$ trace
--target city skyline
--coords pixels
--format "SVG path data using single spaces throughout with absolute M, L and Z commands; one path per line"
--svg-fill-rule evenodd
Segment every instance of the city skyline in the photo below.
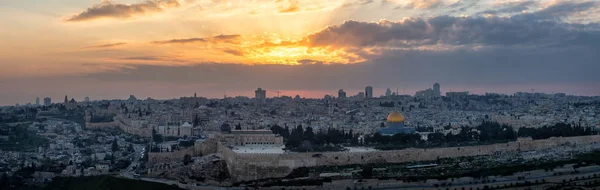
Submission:
M 288 96 L 321 97 L 326 94 L 335 95 L 338 88 L 347 89 L 349 96 L 369 85 L 375 86 L 375 96 L 383 92 L 379 88 L 404 89 L 411 94 L 437 81 L 450 90 L 478 93 L 493 92 L 510 94 L 520 91 L 556 92 L 592 96 L 600 95 L 598 54 L 600 38 L 600 3 L 593 1 L 542 0 L 538 1 L 518 0 L 488 1 L 462 0 L 370 0 L 301 1 L 289 0 L 244 2 L 240 1 L 165 0 L 140 1 L 128 0 L 98 1 L 53 1 L 39 2 L 17 1 L 0 2 L 0 24 L 10 27 L 0 33 L 0 67 L 0 105 L 33 102 L 36 97 L 51 97 L 56 100 L 67 94 L 81 100 L 87 95 L 96 99 L 113 99 L 126 97 L 131 94 L 162 99 L 182 97 L 197 92 L 207 97 L 222 97 L 224 91 L 233 96 L 238 95 L 251 96 L 258 86 L 279 91 Z
M 86 98 L 90 98 L 90 101 L 113 100 L 126 100 L 131 95 L 138 97 L 140 100 L 144 100 L 148 98 L 163 100 L 177 99 L 183 97 L 200 97 L 212 99 L 220 99 L 224 97 L 231 98 L 240 97 L 255 98 L 257 88 L 255 89 L 246 91 L 236 92 L 229 94 L 226 92 L 220 92 L 225 94 L 210 96 L 205 96 L 201 93 L 195 92 L 191 94 L 184 94 L 180 96 L 166 97 L 155 97 L 145 96 L 142 94 L 131 94 L 120 97 L 108 97 L 110 98 L 97 97 L 93 99 L 88 96 L 74 97 L 66 95 L 69 99 L 73 98 L 78 102 L 85 102 Z M 292 98 L 298 95 L 302 98 L 321 99 L 328 95 L 332 97 L 338 98 L 340 90 L 343 90 L 345 97 L 352 97 L 365 92 L 364 88 L 355 88 L 339 89 L 335 91 L 281 91 L 273 89 L 269 89 L 259 88 L 266 93 L 266 98 L 277 98 L 278 96 L 277 92 L 280 92 L 279 97 L 283 96 L 292 97 Z M 492 93 L 510 96 L 520 92 L 529 93 L 539 93 L 548 94 L 565 93 L 566 95 L 583 96 L 600 96 L 600 95 L 593 95 L 572 94 L 559 91 L 538 91 L 534 88 L 506 93 L 501 91 L 479 91 L 482 89 L 473 89 L 476 91 L 471 91 L 468 89 L 463 89 L 459 88 L 455 89 L 444 89 L 443 84 L 440 91 L 442 96 L 446 96 L 445 92 L 467 92 L 472 95 L 484 95 L 487 93 Z M 385 87 L 373 87 L 373 98 L 386 97 L 386 90 L 391 90 L 391 94 L 396 94 L 396 91 Z M 415 93 L 425 90 L 432 87 L 425 86 L 421 89 L 413 89 L 409 90 L 400 88 L 397 88 L 398 92 L 398 95 L 404 95 L 415 96 Z M 18 102 L 15 104 L 24 105 L 28 103 L 32 104 L 35 102 Z M 305 96 L 297 93 L 306 93 Z M 58 102 L 51 102 L 54 103 L 63 103 L 63 101 Z M 11 104 L 6 105 L 0 105 L 1 106 L 10 106 Z M 50 97 L 55 99 L 58 97 Z

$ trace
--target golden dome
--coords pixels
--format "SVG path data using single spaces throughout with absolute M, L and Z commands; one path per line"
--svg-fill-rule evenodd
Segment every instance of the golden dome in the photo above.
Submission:
M 400 113 L 395 111 L 389 114 L 387 118 L 387 122 L 395 123 L 404 122 L 405 120 L 404 116 Z

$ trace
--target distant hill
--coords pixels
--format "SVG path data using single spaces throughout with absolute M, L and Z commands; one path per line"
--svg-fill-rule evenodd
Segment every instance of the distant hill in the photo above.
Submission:
M 89 177 L 59 177 L 52 179 L 54 180 L 43 189 L 48 190 L 181 190 L 181 188 L 160 183 L 148 182 L 146 181 L 118 178 L 110 176 L 91 176 Z

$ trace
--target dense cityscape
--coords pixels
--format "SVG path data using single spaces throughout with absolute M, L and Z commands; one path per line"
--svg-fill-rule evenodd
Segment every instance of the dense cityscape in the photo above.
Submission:
M 343 187 L 354 188 L 412 188 L 433 189 L 454 184 L 472 188 L 485 186 L 520 185 L 524 187 L 550 187 L 552 183 L 540 182 L 555 180 L 583 172 L 579 167 L 585 168 L 585 173 L 596 176 L 600 167 L 582 160 L 592 156 L 595 160 L 600 119 L 600 97 L 573 96 L 562 93 L 553 94 L 520 92 L 510 95 L 489 93 L 477 95 L 466 92 L 448 92 L 442 96 L 440 84 L 436 83 L 433 87 L 410 95 L 399 95 L 388 90 L 379 97 L 374 97 L 373 88 L 369 86 L 355 96 L 348 96 L 341 88 L 336 96 L 328 95 L 320 99 L 283 96 L 267 98 L 265 90 L 258 88 L 254 97 L 228 97 L 221 99 L 204 98 L 196 95 L 167 100 L 138 99 L 133 95 L 123 100 L 91 100 L 87 98 L 80 102 L 65 96 L 64 102 L 54 103 L 47 97 L 41 105 L 38 98 L 32 105 L 2 107 L 0 114 L 0 135 L 2 186 L 8 189 L 22 187 L 43 187 L 67 177 L 96 176 L 112 176 L 161 183 L 187 189 L 230 187 L 245 188 L 252 187 L 271 188 L 294 186 L 305 188 Z M 476 171 L 509 165 L 506 171 L 477 173 Z M 393 154 L 397 152 L 402 158 L 365 158 L 365 156 Z M 443 152 L 454 147 L 467 151 L 451 156 Z M 416 150 L 442 153 L 429 155 L 409 156 Z M 254 160 L 273 159 L 275 166 Z M 580 183 L 592 184 L 597 181 L 589 179 Z M 312 155 L 313 160 L 301 159 L 306 155 Z M 539 175 L 533 183 L 529 175 Z M 361 161 L 354 161 L 354 156 L 362 156 Z M 337 159 L 341 156 L 348 157 L 346 161 Z M 509 147 L 497 149 L 497 145 Z M 470 151 L 474 146 L 478 151 Z
M 0 190 L 383 190 L 600 190 L 600 21 L 600 0 L 53 0 L 0 0 L 0 92 Z

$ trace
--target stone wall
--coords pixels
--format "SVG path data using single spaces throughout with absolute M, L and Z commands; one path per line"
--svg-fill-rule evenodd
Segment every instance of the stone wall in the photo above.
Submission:
M 196 154 L 195 149 L 194 147 L 190 147 L 188 148 L 171 152 L 149 152 L 148 155 L 148 162 L 150 165 L 162 162 L 170 162 L 175 160 L 179 160 L 183 161 L 183 157 L 187 154 L 191 156 L 195 156 Z
M 214 139 L 209 139 L 202 142 L 197 142 L 191 147 L 184 149 L 171 152 L 148 152 L 148 163 L 151 165 L 158 163 L 170 162 L 178 160 L 182 160 L 185 155 L 188 154 L 195 157 L 195 156 L 206 155 L 210 154 L 217 153 L 217 141 Z M 225 148 L 220 148 L 223 149 Z
M 125 132 L 130 134 L 137 135 L 144 137 L 151 137 L 152 133 L 152 128 L 146 127 L 134 127 L 120 120 L 116 119 L 116 120 L 112 122 L 94 123 L 86 122 L 86 128 L 91 129 L 99 129 L 112 127 L 116 127 Z
M 148 127 L 135 127 L 131 126 L 120 120 L 115 120 L 115 124 L 116 123 L 118 128 L 127 133 L 136 135 L 144 137 L 151 137 L 152 135 L 152 128 Z
M 85 124 L 86 128 L 91 129 L 99 129 L 112 127 L 116 127 L 119 125 L 114 121 L 112 122 L 108 122 L 96 123 L 86 122 Z
M 218 143 L 217 148 L 217 152 L 227 161 L 229 170 L 235 181 L 250 180 L 285 177 L 295 168 L 304 167 L 311 167 L 325 165 L 342 165 L 355 164 L 378 163 L 398 163 L 418 161 L 434 160 L 438 158 L 447 158 L 467 156 L 488 155 L 500 152 L 529 151 L 545 149 L 563 145 L 573 145 L 594 143 L 600 141 L 600 135 L 589 136 L 554 138 L 539 140 L 522 139 L 512 142 L 498 144 L 460 147 L 430 148 L 432 149 L 417 149 L 413 148 L 409 149 L 369 152 L 323 152 L 301 153 L 267 154 L 238 154 L 229 149 L 229 148 Z

